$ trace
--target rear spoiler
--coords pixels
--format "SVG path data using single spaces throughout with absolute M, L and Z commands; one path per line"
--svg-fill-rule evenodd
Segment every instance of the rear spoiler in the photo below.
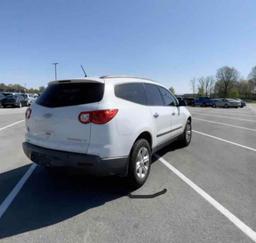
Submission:
M 105 83 L 103 79 L 95 78 L 82 78 L 78 79 L 74 79 L 60 80 L 51 81 L 47 84 L 50 85 L 54 84 L 69 83 L 95 83 L 93 82 L 98 83 Z

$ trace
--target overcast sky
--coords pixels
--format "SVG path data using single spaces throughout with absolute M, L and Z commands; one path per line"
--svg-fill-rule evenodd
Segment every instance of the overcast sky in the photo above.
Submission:
M 58 0 L 0 0 L 0 82 L 26 84 L 27 87 L 36 87 L 46 85 L 48 81 L 54 79 L 54 68 L 51 63 L 58 62 L 58 78 L 63 79 L 83 76 L 79 64 L 83 64 L 89 76 L 126 74 L 147 77 L 157 80 L 169 87 L 173 86 L 177 93 L 190 92 L 189 80 L 203 75 L 215 75 L 216 69 L 224 65 L 232 66 L 238 69 L 242 76 L 246 77 L 252 67 L 256 65 L 256 0 L 131 0 L 127 1 L 117 0 L 74 0 L 70 1 Z

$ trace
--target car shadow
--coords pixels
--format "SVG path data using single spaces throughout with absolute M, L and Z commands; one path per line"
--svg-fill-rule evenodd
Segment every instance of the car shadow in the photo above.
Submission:
M 62 171 L 58 173 L 50 174 L 44 169 L 38 166 L 0 220 L 0 239 L 11 236 L 53 225 L 59 222 L 66 220 L 93 208 L 101 206 L 108 202 L 127 195 L 132 191 L 125 178 L 111 177 L 94 177 L 86 176 L 82 173 L 77 173 L 77 171 Z M 25 166 L 0 174 L 0 183 L 2 191 L 2 195 L 8 196 L 7 190 L 3 187 L 13 188 L 24 173 L 28 167 L 23 167 Z M 5 199 L 2 197 L 1 203 Z M 22 175 L 17 178 L 21 173 Z
M 94 177 L 86 175 L 82 172 L 75 170 L 63 170 L 50 173 L 38 165 L 35 170 L 17 196 L 0 220 L 0 239 L 31 231 L 52 225 L 71 218 L 93 208 L 99 207 L 110 201 L 126 196 L 133 192 L 126 179 L 117 177 Z M 30 165 L 26 165 L 0 174 L 0 203 L 4 202 L 3 201 L 27 170 Z M 157 152 L 160 157 L 172 151 L 183 148 L 178 142 L 174 143 Z M 151 163 L 158 161 L 154 155 Z

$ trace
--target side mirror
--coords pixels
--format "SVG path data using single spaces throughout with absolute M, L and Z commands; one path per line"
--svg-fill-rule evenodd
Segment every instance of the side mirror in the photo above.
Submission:
M 179 100 L 178 106 L 186 106 L 186 102 L 183 100 Z

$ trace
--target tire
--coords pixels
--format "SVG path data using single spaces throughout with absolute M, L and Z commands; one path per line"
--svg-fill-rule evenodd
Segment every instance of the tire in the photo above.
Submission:
M 228 108 L 230 107 L 226 104 L 225 103 L 224 108 Z
M 185 147 L 189 145 L 191 141 L 192 137 L 192 125 L 191 120 L 187 120 L 187 122 L 183 133 L 180 137 L 180 139 L 179 139 L 182 146 Z
M 133 146 L 130 156 L 129 163 L 129 167 L 128 178 L 131 186 L 135 189 L 141 187 L 146 181 L 149 175 L 151 166 L 151 149 L 149 143 L 146 139 L 138 139 Z M 144 161 L 142 161 L 142 157 L 144 157 Z
M 215 108 L 216 108 L 216 104 L 213 104 L 212 107 Z

